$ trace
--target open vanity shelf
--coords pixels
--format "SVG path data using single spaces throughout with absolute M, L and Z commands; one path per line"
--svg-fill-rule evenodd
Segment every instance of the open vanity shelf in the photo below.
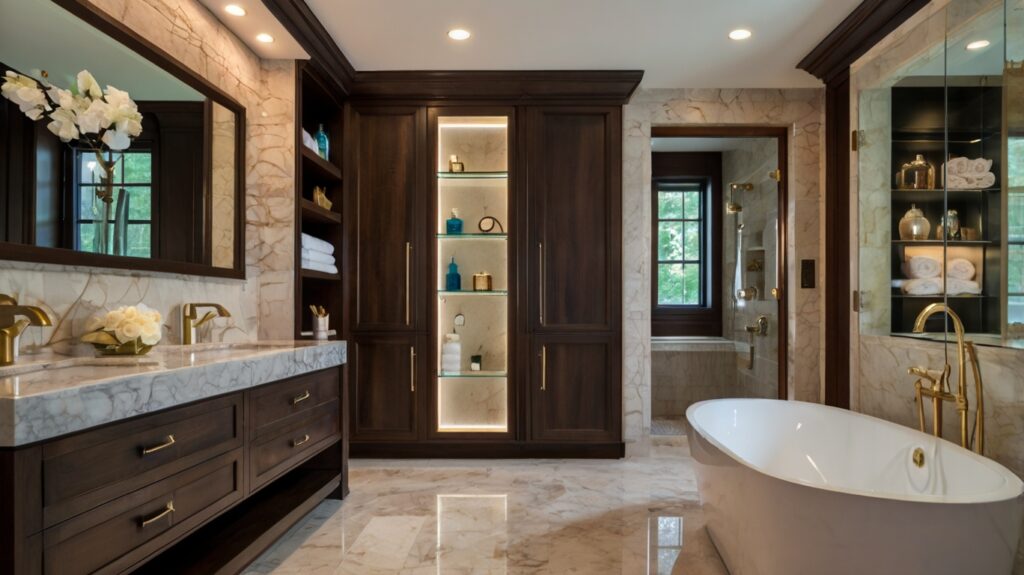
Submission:
M 336 268 L 343 270 L 343 176 L 342 172 L 344 104 L 328 86 L 316 68 L 308 63 L 297 62 L 296 117 L 301 119 L 296 128 L 296 174 L 295 303 L 295 338 L 308 338 L 313 328 L 313 320 L 309 305 L 323 306 L 330 316 L 330 328 L 334 329 L 344 325 L 343 287 L 341 274 L 302 268 L 302 232 L 331 243 L 335 248 Z M 330 143 L 328 160 L 324 158 L 303 143 L 302 129 L 314 136 L 321 124 L 328 135 Z M 332 205 L 330 209 L 319 206 L 314 200 L 314 189 L 321 186 Z
M 509 218 L 509 116 L 458 116 L 441 112 L 431 124 L 436 142 L 434 197 L 437 215 L 436 232 L 433 248 L 435 256 L 436 351 L 433 374 L 435 411 L 430 433 L 440 436 L 508 436 L 511 398 L 509 381 L 509 236 L 501 230 L 511 230 Z M 453 260 L 458 267 L 460 286 L 448 285 L 449 266 Z M 486 273 L 490 278 L 490 286 L 474 286 L 475 273 Z M 478 225 L 485 216 L 499 221 L 486 233 Z M 457 229 L 449 229 L 454 210 L 461 224 Z M 480 356 L 480 363 L 472 363 L 473 356 Z
M 956 77 L 956 85 L 944 85 L 940 77 L 932 87 L 920 78 L 912 78 L 912 85 L 898 85 L 892 89 L 891 132 L 892 187 L 891 191 L 892 275 L 894 279 L 905 278 L 902 263 L 913 256 L 927 256 L 942 262 L 944 271 L 947 262 L 955 258 L 967 259 L 974 264 L 981 294 L 950 294 L 908 295 L 894 285 L 891 293 L 892 333 L 910 333 L 918 314 L 929 304 L 945 301 L 961 316 L 968 332 L 999 334 L 1002 314 L 1001 290 L 1000 286 L 1003 216 L 1001 149 L 1001 89 L 998 78 L 980 77 Z M 996 177 L 995 184 L 979 189 L 946 188 L 943 175 L 945 161 L 957 157 L 993 159 L 991 171 Z M 903 165 L 914 160 L 919 153 L 934 169 L 934 183 L 927 189 L 900 189 L 897 174 Z M 920 209 L 931 226 L 928 238 L 916 240 L 900 238 L 900 221 L 912 206 Z M 943 239 L 939 231 L 946 210 L 957 210 L 962 231 L 960 239 Z M 945 326 L 941 316 L 934 316 L 925 327 L 928 332 L 944 332 Z

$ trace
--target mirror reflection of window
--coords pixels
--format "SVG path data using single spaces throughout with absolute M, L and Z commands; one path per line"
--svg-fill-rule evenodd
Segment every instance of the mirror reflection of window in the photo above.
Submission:
M 152 201 L 153 187 L 152 182 L 153 166 L 151 150 L 134 150 L 112 155 L 117 167 L 115 171 L 114 204 L 121 202 L 120 195 L 125 194 L 124 205 L 127 216 L 126 223 L 125 256 L 147 258 L 152 257 Z M 97 197 L 96 191 L 100 186 L 101 173 L 98 169 L 94 153 L 89 150 L 74 149 L 76 171 L 74 176 L 75 202 L 78 211 L 75 222 L 75 250 L 98 253 L 96 226 L 100 225 L 102 202 Z M 115 237 L 114 222 L 109 222 L 111 237 Z
M 1024 307 L 1024 137 L 1009 137 L 1008 142 L 1008 231 L 1007 235 L 1008 253 L 1007 278 L 1008 303 L 1007 318 L 1010 332 L 1017 336 L 1024 334 Z

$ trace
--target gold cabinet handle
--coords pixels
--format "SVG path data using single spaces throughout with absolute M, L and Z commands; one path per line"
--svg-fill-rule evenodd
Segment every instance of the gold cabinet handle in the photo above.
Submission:
M 147 519 L 140 519 L 140 527 L 144 528 L 153 523 L 158 521 L 175 512 L 174 503 L 171 501 L 166 504 L 164 509 L 158 513 Z
M 416 357 L 415 348 L 412 346 L 410 346 L 410 391 L 414 393 L 415 391 L 415 371 Z
M 546 352 L 546 345 L 542 346 L 541 353 L 541 372 L 542 370 L 541 386 L 540 391 L 546 391 Z
M 143 447 L 141 450 L 141 455 L 143 456 L 158 452 L 165 449 L 170 447 L 176 443 L 176 440 L 173 434 L 167 436 L 167 439 L 164 443 L 150 447 Z
M 310 390 L 306 390 L 301 394 L 292 398 L 291 403 L 293 405 L 295 405 L 309 399 L 311 396 Z
M 544 325 L 545 305 L 545 277 L 544 254 L 543 243 L 539 241 L 538 246 L 539 285 L 539 321 L 540 325 Z
M 410 271 L 412 246 L 411 242 L 406 242 L 405 267 L 405 322 L 407 326 L 411 325 L 411 311 L 410 300 L 411 286 Z
M 296 439 L 291 442 L 293 448 L 300 446 L 306 443 L 310 440 L 310 434 L 306 434 L 300 439 Z

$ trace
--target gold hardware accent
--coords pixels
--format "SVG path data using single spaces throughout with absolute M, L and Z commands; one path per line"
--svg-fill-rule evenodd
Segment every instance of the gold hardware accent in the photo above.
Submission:
M 294 397 L 291 401 L 291 405 L 295 405 L 309 399 L 311 396 L 310 390 L 305 390 L 304 393 Z
M 304 434 L 303 438 L 296 440 L 292 440 L 291 444 L 293 448 L 300 446 L 306 443 L 310 440 L 310 434 Z
M 406 242 L 405 265 L 405 322 L 407 326 L 411 325 L 411 312 L 410 299 L 411 287 L 410 270 L 412 246 L 411 242 Z
M 144 528 L 153 523 L 158 521 L 175 512 L 173 501 L 169 501 L 166 505 L 164 509 L 155 515 L 147 519 L 140 519 L 140 527 Z
M 19 304 L 16 298 L 7 294 L 0 293 L 0 305 L 13 305 L 15 306 Z
M 781 300 L 781 289 L 777 287 L 773 287 L 770 291 L 770 294 L 774 300 L 778 301 Z
M 165 449 L 170 447 L 176 443 L 176 440 L 173 434 L 167 436 L 167 440 L 163 443 L 152 447 L 146 448 L 142 448 L 141 451 L 142 456 L 148 455 Z
M 781 182 L 782 178 L 782 174 L 781 169 L 777 169 L 772 171 L 768 174 L 770 178 L 771 178 L 777 182 Z
M 758 291 L 756 287 L 752 286 L 748 287 L 737 290 L 736 294 L 737 298 L 747 301 L 754 300 L 757 296 Z
M 546 391 L 546 376 L 547 372 L 546 365 L 547 361 L 546 360 L 547 353 L 546 352 L 546 345 L 543 345 L 541 352 L 541 372 L 542 370 L 541 386 L 540 391 Z
M 410 346 L 410 391 L 414 393 L 415 391 L 415 374 L 416 354 L 414 346 Z
M 925 461 L 925 453 L 919 446 L 913 450 L 912 456 L 912 460 L 915 466 L 919 468 L 923 468 Z
M 45 311 L 38 307 L 32 306 L 17 305 L 16 299 L 10 296 L 4 295 L 2 301 L 7 303 L 0 304 L 0 366 L 13 365 L 17 352 L 15 345 L 16 340 L 28 326 L 52 326 L 52 321 Z
M 207 323 L 217 317 L 231 317 L 230 313 L 224 306 L 214 303 L 185 303 L 182 307 L 181 328 L 182 326 L 182 345 L 190 345 L 197 343 L 196 338 L 195 329 Z M 199 308 L 212 308 L 216 311 L 211 311 L 204 314 L 202 318 L 197 317 Z
M 545 278 L 544 255 L 543 242 L 538 242 L 538 249 L 539 283 L 538 287 L 539 293 L 539 324 L 544 326 L 545 304 Z
M 913 333 L 923 333 L 926 321 L 933 315 L 944 313 L 952 321 L 957 341 L 957 389 L 954 394 L 950 389 L 951 367 L 948 362 L 939 370 L 931 370 L 921 367 L 910 367 L 907 372 L 918 377 L 914 384 L 920 431 L 925 432 L 925 417 L 923 401 L 926 396 L 932 400 L 933 436 L 942 437 L 942 403 L 947 400 L 953 403 L 958 414 L 961 446 L 967 449 L 971 449 L 980 454 L 984 454 L 984 415 L 983 394 L 984 388 L 979 364 L 974 343 L 965 339 L 965 331 L 963 323 L 959 316 L 945 304 L 935 303 L 926 307 L 916 318 Z M 969 426 L 967 387 L 967 361 L 971 362 L 977 404 L 973 429 Z

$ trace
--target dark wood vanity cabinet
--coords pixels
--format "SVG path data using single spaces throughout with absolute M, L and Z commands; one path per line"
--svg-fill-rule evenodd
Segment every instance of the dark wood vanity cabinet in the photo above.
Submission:
M 405 441 L 417 439 L 418 388 L 423 386 L 422 368 L 427 358 L 422 352 L 425 336 L 398 334 L 359 334 L 351 346 L 350 375 L 353 379 L 352 398 L 352 437 L 356 440 L 382 440 Z
M 0 449 L 0 574 L 35 575 L 72 575 L 100 573 L 236 573 L 326 496 L 343 497 L 347 470 L 342 432 L 344 387 L 337 367 L 242 391 L 209 399 L 23 447 Z

